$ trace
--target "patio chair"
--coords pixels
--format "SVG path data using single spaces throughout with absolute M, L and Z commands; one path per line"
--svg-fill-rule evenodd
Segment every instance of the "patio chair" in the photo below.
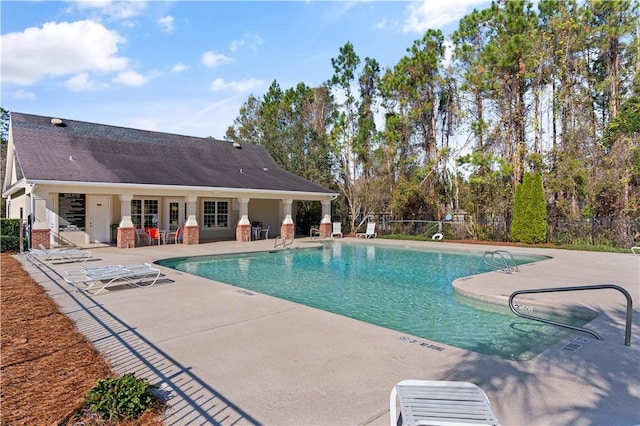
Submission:
M 43 244 L 39 244 L 39 249 L 30 249 L 29 255 L 40 260 L 47 261 L 57 261 L 80 262 L 84 262 L 91 257 L 91 251 L 77 248 L 46 249 Z
M 469 425 L 473 424 L 494 425 L 500 425 L 498 420 L 490 405 L 489 399 L 481 388 L 471 382 L 449 381 L 405 380 L 395 384 L 390 394 L 390 426 L 395 426 L 399 424 L 414 425 Z M 396 399 L 400 409 L 400 421 L 398 421 Z
M 259 239 L 262 239 L 263 234 L 266 240 L 267 238 L 268 240 L 268 234 L 270 229 L 270 225 L 266 227 L 268 228 L 260 229 L 259 232 Z
M 341 222 L 333 222 L 332 225 L 332 230 L 331 237 L 334 237 L 335 235 L 339 235 L 341 239 L 342 237 L 343 239 L 343 234 L 341 228 Z
M 76 290 L 80 288 L 80 284 L 85 286 L 81 289 L 91 294 L 96 295 L 109 286 L 115 283 L 121 282 L 123 284 L 141 287 L 141 283 L 148 278 L 153 279 L 150 284 L 144 285 L 149 287 L 154 285 L 158 279 L 161 273 L 159 269 L 153 268 L 149 264 L 143 263 L 142 264 L 122 265 L 110 265 L 86 268 L 82 268 L 79 270 L 67 271 L 64 280 L 73 286 Z M 91 292 L 94 287 L 100 287 L 95 293 Z
M 167 243 L 173 240 L 173 243 L 176 244 L 182 241 L 182 232 L 183 228 L 179 226 L 177 230 L 168 232 L 165 236 L 165 243 Z
M 158 228 L 148 228 L 148 233 L 151 243 L 154 243 L 154 241 L 157 241 L 159 246 L 161 242 L 161 236 Z
M 375 230 L 376 226 L 376 222 L 370 222 L 367 224 L 367 228 L 365 233 L 356 233 L 356 237 L 358 238 L 362 237 L 363 238 L 375 238 L 377 237 L 377 233 Z
M 151 239 L 149 235 L 146 231 L 145 229 L 136 228 L 136 235 L 135 233 L 136 239 L 136 246 L 137 246 L 141 245 L 143 241 L 147 241 L 147 245 L 151 245 Z
M 638 255 L 640 252 L 640 246 L 633 246 L 635 247 L 631 247 L 631 250 L 634 255 Z

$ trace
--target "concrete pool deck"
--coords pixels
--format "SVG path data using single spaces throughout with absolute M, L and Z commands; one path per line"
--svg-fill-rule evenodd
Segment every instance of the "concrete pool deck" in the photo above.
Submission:
M 487 393 L 495 412 L 503 425 L 640 425 L 640 255 L 508 247 L 510 252 L 547 255 L 550 260 L 522 266 L 517 274 L 491 272 L 455 281 L 456 290 L 477 298 L 506 301 L 511 292 L 518 289 L 613 283 L 630 292 L 635 307 L 630 347 L 624 346 L 625 297 L 614 289 L 553 294 L 550 299 L 534 298 L 565 307 L 578 306 L 594 310 L 600 315 L 586 326 L 603 335 L 603 342 L 576 331 L 529 361 L 517 362 L 463 350 L 261 294 L 161 267 L 163 277 L 151 288 L 115 288 L 93 297 L 76 291 L 61 278 L 66 270 L 79 269 L 78 263 L 31 263 L 20 257 L 28 273 L 43 286 L 88 339 L 104 354 L 118 373 L 133 372 L 161 385 L 171 404 L 164 419 L 167 425 L 213 424 L 316 425 L 389 425 L 389 393 L 394 384 L 404 379 L 459 380 L 475 382 Z M 92 246 L 92 266 L 156 261 L 167 257 L 273 250 L 274 239 L 247 243 L 219 242 L 192 246 L 172 245 L 121 249 Z M 344 243 L 430 247 L 482 252 L 499 247 L 438 242 L 422 242 L 346 239 Z M 294 249 L 318 243 L 307 238 L 295 240 Z

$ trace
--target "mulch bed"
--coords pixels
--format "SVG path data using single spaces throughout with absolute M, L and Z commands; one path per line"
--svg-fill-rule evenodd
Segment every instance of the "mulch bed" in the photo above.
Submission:
M 0 341 L 2 352 L 0 363 L 0 401 L 1 421 L 2 425 L 109 424 L 95 418 L 88 419 L 82 410 L 86 392 L 94 386 L 99 379 L 114 376 L 108 363 L 87 339 L 79 333 L 70 319 L 60 312 L 57 305 L 10 254 L 2 253 L 0 259 Z M 146 425 L 162 425 L 158 415 L 151 414 L 129 424 Z

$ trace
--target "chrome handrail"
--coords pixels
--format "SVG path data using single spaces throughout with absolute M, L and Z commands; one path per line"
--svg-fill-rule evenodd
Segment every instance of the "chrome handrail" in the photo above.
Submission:
M 627 301 L 625 336 L 625 345 L 630 347 L 632 316 L 632 299 L 629 293 L 623 288 L 617 285 L 611 284 L 599 284 L 597 285 L 575 286 L 522 290 L 518 290 L 512 293 L 509 298 L 509 307 L 516 316 L 571 329 L 584 332 L 592 335 L 599 340 L 604 340 L 597 332 L 586 328 L 572 325 L 521 313 L 516 310 L 513 303 L 513 299 L 518 295 L 522 294 L 543 293 L 587 290 L 614 289 L 620 291 L 625 297 Z
M 274 243 L 274 248 L 277 248 L 280 243 L 284 249 L 287 245 L 292 245 L 294 241 L 294 236 L 291 236 L 290 240 L 287 244 L 287 239 L 280 237 L 282 236 L 277 236 Z
M 484 263 L 488 265 L 493 267 L 497 267 L 502 268 L 498 270 L 500 270 L 508 274 L 514 271 L 519 272 L 518 266 L 512 254 L 505 250 L 495 250 L 493 251 L 485 251 L 483 258 Z M 505 254 L 509 256 L 511 263 L 510 265 L 505 255 Z M 502 261 L 496 260 L 496 254 L 500 259 Z M 491 256 L 488 261 L 487 257 L 488 254 Z

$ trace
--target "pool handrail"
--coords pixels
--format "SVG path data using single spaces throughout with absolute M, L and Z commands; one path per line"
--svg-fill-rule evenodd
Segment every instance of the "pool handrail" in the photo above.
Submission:
M 509 274 L 512 272 L 519 272 L 518 266 L 513 256 L 509 251 L 503 250 L 495 250 L 493 251 L 485 251 L 483 258 L 484 263 L 490 266 L 497 267 L 501 268 L 499 270 Z M 511 264 L 504 255 L 505 254 L 509 256 Z M 495 257 L 499 255 L 499 260 Z M 491 256 L 488 260 L 487 257 L 490 255 Z
M 586 328 L 563 323 L 522 313 L 517 311 L 513 303 L 514 298 L 521 294 L 544 293 L 587 290 L 614 289 L 620 291 L 625 297 L 627 301 L 625 335 L 625 346 L 630 346 L 631 336 L 632 312 L 632 298 L 626 289 L 614 284 L 599 284 L 595 285 L 575 286 L 520 290 L 513 292 L 509 298 L 509 307 L 516 316 L 532 320 L 572 329 L 590 334 L 600 340 L 605 340 L 596 332 Z
M 274 248 L 277 248 L 280 244 L 284 248 L 288 245 L 292 245 L 294 242 L 294 236 L 291 236 L 289 240 L 280 236 L 277 236 L 274 243 Z

